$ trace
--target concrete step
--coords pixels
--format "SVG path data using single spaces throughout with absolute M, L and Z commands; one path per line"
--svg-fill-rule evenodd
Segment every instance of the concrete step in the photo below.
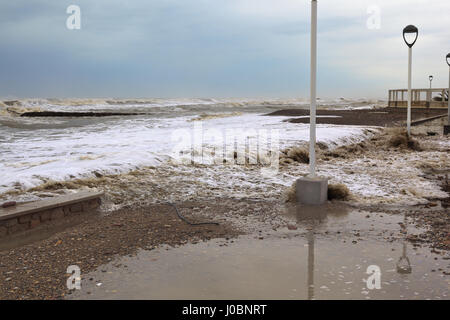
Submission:
M 19 204 L 5 208 L 0 208 L 0 238 L 30 229 L 32 229 L 44 222 L 62 219 L 62 218 L 96 210 L 100 205 L 103 192 L 97 192 L 84 191 L 66 195 L 43 200 Z
M 62 207 L 73 204 L 99 198 L 103 196 L 104 192 L 97 192 L 83 191 L 77 193 L 65 195 L 43 200 L 26 203 L 17 205 L 12 207 L 4 208 L 0 208 L 0 221 L 3 220 L 29 214 L 47 210 L 59 207 Z

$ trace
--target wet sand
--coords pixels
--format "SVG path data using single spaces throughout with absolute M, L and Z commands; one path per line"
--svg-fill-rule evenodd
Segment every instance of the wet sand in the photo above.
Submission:
M 407 237 L 423 231 L 409 224 L 410 219 L 400 214 L 387 214 L 383 212 L 370 212 L 356 209 L 340 204 L 329 204 L 325 208 L 294 206 L 288 206 L 281 211 L 287 223 L 276 228 L 262 227 L 258 233 L 227 240 L 214 240 L 167 250 L 165 245 L 152 251 L 140 250 L 134 257 L 124 257 L 102 266 L 98 269 L 83 276 L 81 288 L 68 295 L 67 299 L 449 299 L 450 270 L 448 253 L 437 250 L 430 252 L 428 248 L 407 242 Z M 369 276 L 366 271 L 372 264 L 381 268 L 381 289 L 369 289 L 365 282 Z
M 360 125 L 390 127 L 394 126 L 406 121 L 406 108 L 400 108 L 388 107 L 386 108 L 355 110 L 324 110 L 318 109 L 316 123 L 321 124 L 348 125 Z M 267 114 L 269 116 L 283 116 L 290 117 L 284 120 L 293 123 L 309 123 L 309 110 L 305 109 L 287 109 L 277 111 Z M 423 109 L 413 108 L 411 114 L 412 120 L 415 120 L 446 114 L 446 109 Z
M 136 209 L 124 209 L 110 213 L 106 216 L 98 213 L 80 217 L 81 220 L 64 230 L 54 230 L 59 232 L 49 232 L 40 236 L 46 239 L 40 239 L 29 244 L 23 245 L 23 238 L 20 243 L 13 239 L 10 243 L 5 243 L 6 239 L 2 239 L 2 246 L 10 248 L 0 250 L 0 299 L 55 299 L 62 298 L 67 292 L 66 282 L 67 278 L 66 270 L 69 265 L 77 265 L 85 272 L 91 271 L 103 264 L 112 261 L 115 257 L 133 254 L 140 248 L 150 250 L 162 244 L 173 246 L 184 244 L 188 242 L 204 241 L 215 238 L 231 237 L 239 234 L 227 222 L 217 217 L 218 226 L 214 225 L 192 226 L 187 224 L 178 218 L 173 208 L 166 205 L 154 206 Z M 180 204 L 179 208 L 184 216 L 193 222 L 202 222 L 206 220 L 198 212 L 196 216 L 191 215 L 192 208 L 197 208 L 194 203 Z M 198 205 L 205 210 L 204 205 Z M 199 207 L 197 211 L 203 210 Z
M 314 208 L 261 200 L 216 199 L 208 202 L 186 202 L 178 205 L 183 215 L 192 222 L 219 221 L 220 226 L 191 226 L 180 220 L 169 206 L 161 205 L 137 209 L 123 209 L 105 216 L 86 217 L 77 225 L 49 236 L 49 238 L 0 252 L 0 273 L 5 280 L 0 283 L 0 298 L 5 299 L 87 299 L 120 298 L 126 299 L 143 298 L 202 298 L 217 299 L 224 298 L 307 299 L 308 288 L 305 284 L 307 272 L 308 246 L 312 236 L 316 242 L 315 289 L 314 299 L 362 299 L 369 297 L 377 299 L 422 298 L 447 299 L 450 269 L 448 248 L 438 249 L 428 231 L 435 233 L 446 230 L 449 220 L 437 229 L 430 229 L 430 221 L 422 219 L 428 213 L 441 217 L 446 212 L 442 207 L 402 208 L 379 207 L 359 209 L 340 202 L 329 202 L 326 206 Z M 365 269 L 372 264 L 380 265 L 386 274 L 384 290 L 377 293 L 364 289 Z M 82 273 L 82 290 L 73 292 L 66 288 L 67 277 L 66 270 L 69 265 L 78 265 Z M 400 276 L 394 269 L 406 245 L 414 272 L 406 276 Z

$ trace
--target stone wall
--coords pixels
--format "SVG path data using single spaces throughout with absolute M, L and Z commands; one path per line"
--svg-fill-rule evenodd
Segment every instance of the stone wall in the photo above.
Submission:
M 67 216 L 71 216 L 85 212 L 91 211 L 97 209 L 101 203 L 101 198 L 92 199 L 83 201 L 46 210 L 3 220 L 0 221 L 0 238 L 34 228 L 38 226 L 42 223 L 62 219 Z

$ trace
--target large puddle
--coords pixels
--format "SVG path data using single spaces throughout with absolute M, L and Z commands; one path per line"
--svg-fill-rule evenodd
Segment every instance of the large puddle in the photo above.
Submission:
M 410 226 L 402 226 L 407 220 L 403 216 L 364 212 L 335 207 L 332 212 L 322 209 L 316 211 L 295 209 L 287 212 L 294 224 L 275 230 L 262 230 L 258 233 L 229 240 L 216 240 L 173 248 L 163 247 L 150 251 L 142 250 L 134 257 L 123 257 L 103 266 L 91 273 L 82 275 L 82 288 L 70 295 L 68 299 L 449 299 L 450 278 L 443 273 L 450 267 L 449 254 L 431 252 L 429 248 L 413 246 L 403 240 L 406 234 L 419 231 Z M 380 274 L 367 272 L 368 268 L 379 268 Z

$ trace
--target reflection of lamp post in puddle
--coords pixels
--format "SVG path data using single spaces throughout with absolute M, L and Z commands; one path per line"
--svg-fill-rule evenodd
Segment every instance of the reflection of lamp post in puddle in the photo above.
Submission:
M 404 222 L 403 227 L 404 225 L 404 231 L 403 250 L 402 255 L 399 259 L 396 266 L 397 268 L 397 272 L 400 274 L 411 274 L 412 272 L 412 268 L 408 257 L 407 256 L 407 244 L 406 240 L 407 236 L 407 225 L 406 212 L 404 215 Z
M 287 215 L 296 219 L 297 223 L 302 224 L 306 227 L 308 231 L 306 235 L 308 247 L 308 254 L 307 261 L 308 265 L 307 278 L 307 296 L 308 300 L 314 299 L 314 272 L 315 258 L 314 254 L 315 248 L 314 244 L 315 242 L 315 231 L 319 226 L 324 224 L 327 219 L 331 217 L 335 218 L 342 218 L 348 214 L 348 210 L 347 206 L 342 206 L 334 204 L 333 205 L 319 206 L 310 205 L 312 206 L 301 205 L 289 206 L 287 211 Z
M 312 300 L 314 297 L 314 228 L 312 227 L 309 231 L 307 235 L 308 245 L 308 279 L 307 277 L 308 283 L 308 300 Z
M 314 239 L 315 241 L 314 233 L 316 228 L 316 224 L 321 224 L 323 220 L 325 220 L 327 216 L 327 211 L 320 207 L 314 206 L 304 206 L 296 205 L 295 208 L 295 214 L 297 222 L 305 222 L 308 231 L 306 236 L 307 240 L 308 248 L 307 265 L 308 263 L 307 280 L 307 299 L 310 300 L 314 299 Z

